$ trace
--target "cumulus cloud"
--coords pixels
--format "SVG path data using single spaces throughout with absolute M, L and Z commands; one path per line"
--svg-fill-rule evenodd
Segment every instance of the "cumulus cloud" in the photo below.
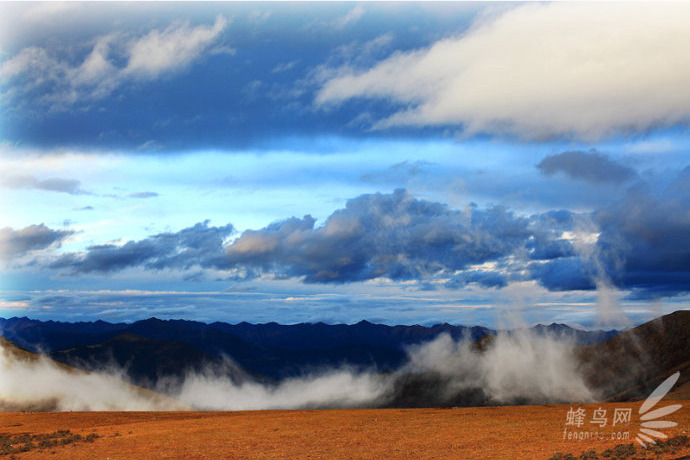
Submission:
M 221 227 L 210 227 L 207 221 L 174 233 L 163 233 L 138 241 L 130 241 L 122 245 L 108 244 L 89 247 L 85 253 L 71 253 L 63 255 L 50 263 L 51 268 L 62 269 L 74 274 L 96 272 L 112 272 L 132 267 L 141 266 L 154 270 L 171 269 L 187 269 L 195 266 L 210 267 L 218 264 L 217 259 L 222 256 L 224 240 L 235 230 L 231 224 Z
M 544 174 L 550 176 L 560 172 L 574 179 L 586 181 L 592 183 L 622 183 L 636 176 L 635 170 L 630 167 L 611 160 L 608 156 L 601 154 L 594 150 L 588 152 L 576 151 L 569 151 L 554 155 L 546 156 L 536 167 Z
M 417 199 L 401 188 L 393 193 L 364 195 L 349 200 L 344 208 L 336 211 L 320 226 L 312 216 L 296 217 L 276 222 L 258 230 L 247 230 L 231 241 L 227 238 L 235 231 L 231 224 L 221 227 L 210 227 L 206 221 L 176 233 L 164 233 L 122 244 L 105 244 L 88 247 L 84 252 L 63 254 L 53 258 L 48 267 L 73 274 L 106 273 L 136 267 L 152 270 L 197 268 L 219 270 L 236 280 L 248 280 L 266 275 L 277 279 L 296 278 L 308 283 L 349 283 L 378 279 L 425 281 L 441 277 L 448 288 L 457 288 L 473 282 L 486 287 L 504 287 L 510 277 L 493 269 L 477 266 L 489 262 L 502 262 L 529 247 L 532 252 L 558 238 L 559 231 L 541 235 L 535 240 L 529 219 L 517 216 L 500 206 L 481 209 L 473 204 L 462 210 L 454 210 L 444 204 Z M 499 263 L 496 267 L 502 270 L 506 269 Z
M 31 252 L 57 246 L 75 232 L 66 230 L 54 230 L 47 227 L 43 224 L 38 225 L 33 225 L 17 230 L 7 227 L 0 229 L 0 260 L 9 260 L 21 257 Z
M 346 207 L 333 213 L 321 227 L 315 227 L 315 220 L 308 215 L 301 219 L 295 218 L 272 224 L 263 229 L 246 231 L 226 248 L 226 262 L 228 266 L 246 268 L 249 273 L 271 273 L 277 276 L 304 277 L 304 282 L 335 283 L 361 281 L 382 277 L 397 280 L 426 278 L 439 273 L 462 270 L 471 265 L 499 259 L 510 254 L 526 242 L 529 236 L 526 219 L 520 218 L 500 207 L 482 210 L 472 206 L 464 211 L 451 210 L 447 205 L 415 199 L 403 189 L 390 194 L 364 195 L 348 201 Z
M 149 81 L 159 78 L 162 74 L 178 71 L 186 67 L 209 51 L 210 47 L 217 41 L 229 22 L 222 16 L 218 16 L 214 24 L 193 27 L 186 23 L 175 23 L 163 30 L 153 30 L 143 36 L 132 37 L 122 33 L 105 35 L 94 40 L 90 51 L 82 61 L 74 63 L 67 57 L 59 56 L 56 50 L 37 47 L 24 48 L 0 66 L 0 78 L 7 79 L 21 78 L 21 84 L 15 87 L 28 91 L 41 88 L 44 92 L 43 102 L 55 109 L 68 108 L 78 102 L 96 100 L 106 97 L 127 80 Z
M 31 175 L 22 175 L 20 176 L 11 176 L 0 179 L 0 183 L 3 187 L 18 189 L 35 189 L 49 191 L 66 193 L 74 195 L 88 193 L 81 189 L 81 181 L 73 179 L 56 178 L 38 179 Z
M 555 230 L 548 234 L 543 231 L 535 238 L 536 230 L 530 219 L 517 216 L 501 206 L 480 208 L 473 204 L 459 211 L 441 203 L 416 199 L 402 188 L 393 193 L 364 195 L 349 200 L 344 208 L 337 210 L 320 226 L 312 216 L 294 217 L 273 223 L 261 229 L 245 231 L 233 240 L 229 238 L 235 231 L 231 223 L 221 227 L 210 227 L 207 221 L 174 233 L 162 233 L 139 240 L 90 246 L 85 251 L 56 254 L 42 262 L 46 267 L 74 275 L 90 273 L 110 273 L 135 267 L 151 270 L 184 270 L 196 268 L 220 271 L 233 280 L 247 280 L 265 276 L 277 279 L 297 278 L 306 283 L 342 283 L 361 282 L 380 278 L 398 281 L 427 281 L 438 278 L 437 283 L 456 289 L 472 282 L 486 287 L 504 287 L 511 278 L 502 264 L 509 258 L 528 249 L 537 259 L 542 247 L 553 244 L 561 232 Z M 479 267 L 488 262 L 497 262 L 495 268 Z
M 197 270 L 191 277 L 198 278 L 207 270 L 219 272 L 228 280 L 239 281 L 266 277 L 276 279 L 298 279 L 305 283 L 354 283 L 380 279 L 456 289 L 472 284 L 485 288 L 503 288 L 514 282 L 535 280 L 551 291 L 585 290 L 623 288 L 643 297 L 670 296 L 689 291 L 690 271 L 687 237 L 690 232 L 690 189 L 690 170 L 688 166 L 666 189 L 655 191 L 640 182 L 629 190 L 623 199 L 593 212 L 577 213 L 565 210 L 554 210 L 525 217 L 499 206 L 482 208 L 472 204 L 462 209 L 454 209 L 442 203 L 420 200 L 401 188 L 390 194 L 367 194 L 349 200 L 344 208 L 334 211 L 320 226 L 312 216 L 292 217 L 255 230 L 247 230 L 232 239 L 234 228 L 231 224 L 215 228 L 204 222 L 174 233 L 161 233 L 140 240 L 91 246 L 82 252 L 59 254 L 42 261 L 46 266 L 69 274 L 108 273 L 135 267 L 147 270 Z M 58 246 L 72 232 L 51 230 L 41 224 L 18 231 L 4 228 L 0 234 L 1 247 L 7 255 L 22 255 L 34 250 Z
M 438 41 L 428 48 L 396 53 L 372 67 L 362 70 L 342 67 L 325 82 L 315 98 L 318 105 L 336 104 L 352 98 L 386 99 L 404 107 L 374 126 L 380 128 L 399 126 L 460 125 L 466 133 L 506 134 L 530 139 L 561 136 L 595 139 L 618 132 L 647 130 L 653 127 L 687 122 L 690 115 L 690 94 L 685 87 L 690 74 L 690 30 L 687 25 L 690 14 L 690 5 L 682 3 L 654 4 L 620 4 L 562 3 L 520 5 L 500 15 L 479 20 L 463 35 Z

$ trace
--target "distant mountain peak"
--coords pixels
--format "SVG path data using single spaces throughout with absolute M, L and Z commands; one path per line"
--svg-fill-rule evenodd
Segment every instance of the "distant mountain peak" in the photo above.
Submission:
M 146 319 L 138 321 L 136 322 L 143 323 L 164 323 L 169 321 L 167 320 L 163 320 L 156 317 L 151 317 Z

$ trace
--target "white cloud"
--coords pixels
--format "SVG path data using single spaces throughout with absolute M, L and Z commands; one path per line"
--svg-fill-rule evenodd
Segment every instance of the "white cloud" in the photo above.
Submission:
M 32 71 L 32 73 L 38 73 L 50 69 L 55 70 L 61 64 L 49 56 L 45 49 L 38 47 L 28 47 L 23 49 L 14 57 L 4 62 L 0 68 L 0 77 L 9 78 L 13 77 L 25 72 Z
M 364 9 L 361 5 L 357 5 L 350 10 L 343 16 L 335 20 L 332 24 L 336 29 L 341 29 L 351 24 L 357 22 L 361 18 L 364 13 Z
M 478 22 L 464 35 L 439 41 L 428 48 L 393 55 L 367 70 L 358 72 L 344 66 L 324 84 L 316 99 L 317 104 L 325 105 L 359 97 L 389 99 L 409 106 L 377 124 L 378 128 L 411 125 L 461 125 L 468 134 L 481 132 L 515 135 L 525 138 L 540 138 L 560 135 L 594 139 L 617 132 L 640 130 L 687 121 L 690 117 L 690 26 L 690 3 L 551 3 L 520 6 L 501 15 Z
M 45 1 L 33 5 L 22 14 L 22 19 L 31 23 L 47 23 L 55 20 L 58 16 L 66 14 L 80 6 L 76 3 L 59 1 Z
M 291 70 L 295 67 L 299 61 L 300 60 L 291 60 L 293 61 L 279 63 L 279 64 L 274 67 L 271 71 L 273 73 L 279 73 Z
M 185 66 L 198 57 L 211 45 L 226 26 L 228 22 L 223 16 L 218 16 L 213 26 L 203 25 L 192 28 L 187 24 L 174 24 L 162 31 L 154 30 L 145 36 L 135 41 L 131 45 L 128 64 L 124 71 L 127 74 L 133 74 L 144 77 L 156 78 L 160 73 Z
M 80 66 L 73 70 L 72 80 L 77 84 L 90 83 L 116 73 L 116 68 L 108 59 L 110 48 L 110 43 L 113 39 L 112 35 L 99 38 L 91 52 Z
M 39 47 L 27 47 L 0 65 L 0 78 L 7 79 L 22 76 L 26 76 L 25 91 L 49 83 L 52 89 L 44 96 L 44 101 L 55 109 L 68 107 L 79 101 L 101 99 L 128 80 L 153 80 L 165 73 L 178 71 L 186 67 L 206 53 L 217 51 L 228 52 L 229 48 L 217 48 L 211 49 L 229 22 L 222 16 L 218 16 L 213 25 L 201 25 L 191 28 L 188 23 L 176 23 L 163 30 L 153 30 L 143 36 L 136 38 L 122 34 L 109 34 L 96 39 L 90 52 L 82 62 L 75 64 L 59 57 L 51 50 Z M 127 63 L 117 66 L 117 61 Z
M 270 11 L 255 10 L 251 12 L 248 16 L 248 22 L 255 24 L 261 24 L 265 22 L 269 19 L 271 15 Z

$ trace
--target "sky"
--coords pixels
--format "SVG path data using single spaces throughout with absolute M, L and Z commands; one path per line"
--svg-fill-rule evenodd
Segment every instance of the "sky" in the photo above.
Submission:
M 0 317 L 24 316 L 52 320 L 129 322 L 150 317 L 214 321 L 355 323 L 362 320 L 388 324 L 476 324 L 500 328 L 511 317 L 528 324 L 559 322 L 591 328 L 629 326 L 690 305 L 690 3 L 315 2 L 31 3 L 0 3 Z

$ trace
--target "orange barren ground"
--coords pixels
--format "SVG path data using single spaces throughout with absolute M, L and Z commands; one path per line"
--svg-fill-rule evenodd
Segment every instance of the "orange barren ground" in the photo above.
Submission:
M 305 458 L 346 459 L 448 458 L 457 459 L 548 459 L 556 452 L 572 453 L 579 456 L 582 451 L 593 449 L 600 454 L 609 447 L 632 442 L 639 429 L 638 402 L 574 406 L 584 408 L 586 417 L 581 427 L 566 426 L 567 413 L 571 406 L 561 405 L 434 409 L 334 410 L 218 412 L 95 412 L 49 413 L 0 413 L 0 435 L 43 434 L 64 430 L 84 436 L 94 432 L 100 436 L 92 442 L 77 442 L 41 450 L 36 447 L 28 452 L 15 454 L 18 459 L 91 459 L 228 458 L 301 459 Z M 572 432 L 598 431 L 609 437 L 611 433 L 629 432 L 630 440 L 568 440 L 563 434 L 566 428 Z M 669 436 L 686 435 L 690 421 L 690 407 L 684 407 L 664 419 L 679 423 L 676 427 L 663 429 Z M 632 422 L 627 426 L 611 426 L 614 408 L 632 408 Z M 602 428 L 590 423 L 594 409 L 607 409 L 607 425 Z M 690 455 L 690 447 L 686 446 L 672 454 L 655 455 L 645 454 L 645 458 L 674 459 Z M 688 401 L 662 401 L 659 406 L 677 403 L 690 406 Z

